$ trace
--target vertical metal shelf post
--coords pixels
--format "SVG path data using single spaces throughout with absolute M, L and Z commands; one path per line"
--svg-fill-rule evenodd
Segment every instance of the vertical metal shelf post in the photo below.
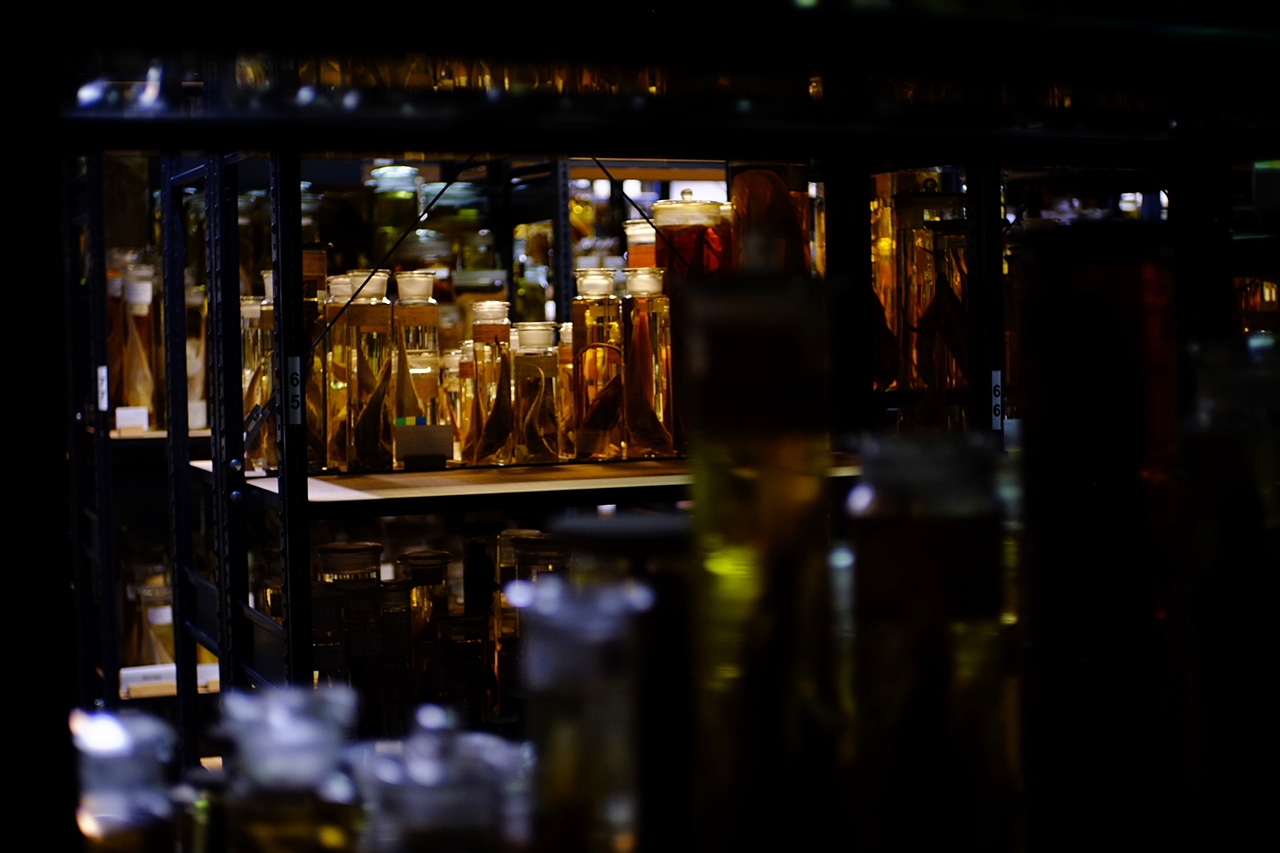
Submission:
M 106 707 L 113 709 L 119 706 L 119 642 L 117 592 L 119 577 L 117 562 L 117 533 L 113 514 L 105 510 L 114 505 L 114 464 L 111 445 L 111 412 L 109 402 L 103 405 L 106 388 L 99 387 L 95 416 L 93 444 L 96 462 L 95 513 L 97 548 L 98 635 L 100 645 L 98 659 L 102 677 L 102 700 Z M 105 377 L 109 385 L 107 339 L 105 216 L 103 157 L 102 151 L 94 151 L 86 157 L 88 200 L 88 279 L 91 304 L 91 352 L 100 387 Z
M 565 157 L 556 157 L 552 162 L 552 178 L 554 189 L 555 208 L 553 215 L 552 275 L 557 318 L 561 323 L 570 320 L 572 303 L 577 290 L 573 273 L 573 254 L 569 210 L 570 199 L 569 188 L 569 163 Z
M 307 470 L 306 371 L 311 365 L 311 340 L 304 320 L 301 224 L 301 160 L 298 151 L 274 151 L 270 157 L 270 199 L 274 294 L 274 379 L 279 468 L 278 479 L 280 537 L 285 641 L 284 675 L 290 684 L 310 684 L 312 669 L 311 571 L 309 556 L 309 526 Z
M 985 159 L 967 165 L 965 202 L 967 222 L 966 246 L 969 356 L 968 372 L 969 398 L 967 417 L 970 431 L 978 435 L 1002 431 L 1003 379 L 1006 373 L 1003 364 L 1003 220 L 1001 216 L 1001 168 L 997 164 Z
M 194 611 L 189 575 L 193 560 L 190 481 L 190 450 L 186 353 L 185 231 L 182 206 L 183 186 L 179 180 L 179 153 L 166 151 L 161 157 L 161 183 L 160 209 L 162 233 L 163 316 L 167 414 L 167 480 L 169 488 L 169 541 L 175 652 L 177 715 L 182 766 L 193 766 L 199 759 L 196 748 L 199 726 L 195 704 L 197 690 L 195 641 L 188 627 Z
M 249 633 L 239 612 L 242 603 L 247 601 L 247 552 L 244 505 L 244 466 L 242 360 L 240 337 L 236 168 L 230 156 L 214 152 L 206 157 L 206 228 L 213 370 L 211 399 L 217 402 L 211 413 L 216 563 L 219 604 L 219 667 L 221 689 L 247 686 L 240 663 L 249 646 Z

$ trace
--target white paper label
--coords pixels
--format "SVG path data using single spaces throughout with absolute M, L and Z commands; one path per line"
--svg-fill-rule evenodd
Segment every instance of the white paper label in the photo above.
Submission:
M 109 384 L 108 367 L 105 365 L 99 365 L 97 369 L 97 410 L 103 413 L 109 409 Z
M 116 428 L 120 430 L 129 429 L 138 429 L 145 430 L 149 428 L 149 410 L 146 406 L 123 407 L 116 408 Z
M 992 371 L 991 376 L 991 394 L 992 430 L 997 431 L 1002 430 L 1003 407 L 1002 398 L 1001 371 Z
M 301 359 L 297 357 L 288 358 L 286 383 L 287 391 L 286 404 L 289 424 L 297 425 L 303 423 L 304 407 L 302 379 L 301 372 Z

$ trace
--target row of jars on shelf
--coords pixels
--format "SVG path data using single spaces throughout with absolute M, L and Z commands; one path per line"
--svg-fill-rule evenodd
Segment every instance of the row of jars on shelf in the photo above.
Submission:
M 458 349 L 440 350 L 439 307 L 432 297 L 433 272 L 424 270 L 396 273 L 397 300 L 386 298 L 389 271 L 370 269 L 327 278 L 325 291 L 306 301 L 315 342 L 304 381 L 309 465 L 314 470 L 369 472 L 439 468 L 448 465 L 507 465 L 675 456 L 679 449 L 673 404 L 670 305 L 663 291 L 663 269 L 628 268 L 624 294 L 615 294 L 614 269 L 579 269 L 571 322 L 509 322 L 507 301 L 488 300 L 470 303 L 471 335 Z M 247 422 L 246 459 L 256 467 L 274 468 L 270 419 L 256 431 L 254 412 L 264 410 L 272 395 L 272 300 L 247 297 L 242 300 L 244 414 Z

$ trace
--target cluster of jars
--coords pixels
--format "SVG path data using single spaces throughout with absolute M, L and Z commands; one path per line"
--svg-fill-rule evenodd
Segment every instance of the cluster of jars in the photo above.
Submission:
M 627 269 L 624 294 L 615 293 L 613 269 L 581 269 L 576 272 L 578 294 L 572 304 L 572 321 L 558 325 L 548 322 L 508 323 L 506 302 L 483 302 L 476 304 L 472 340 L 464 342 L 457 356 L 457 403 L 454 413 L 458 448 L 457 461 L 468 465 L 532 464 L 571 461 L 675 456 L 672 397 L 671 322 L 669 303 L 662 291 L 663 270 L 651 268 Z M 445 356 L 446 383 L 452 384 L 453 353 Z
M 310 468 L 314 471 L 377 472 L 439 468 L 449 465 L 502 465 L 673 456 L 677 450 L 672 403 L 671 317 L 660 268 L 627 269 L 625 292 L 615 293 L 613 269 L 580 269 L 571 323 L 509 322 L 507 301 L 474 302 L 470 338 L 451 351 L 440 348 L 439 307 L 432 297 L 434 275 L 430 269 L 395 273 L 397 299 L 387 298 L 389 270 L 360 270 L 329 278 L 311 292 L 309 323 L 318 341 L 305 379 Z M 242 303 L 244 413 L 248 422 L 246 459 L 268 469 L 274 466 L 270 428 L 255 431 L 254 407 L 262 410 L 271 396 L 271 274 L 263 273 L 269 298 L 246 297 Z
M 522 619 L 501 591 L 512 580 L 532 582 L 547 575 L 568 576 L 570 552 L 563 539 L 530 529 L 498 530 L 480 523 L 464 528 L 461 560 L 446 550 L 416 549 L 401 554 L 384 570 L 382 558 L 384 547 L 380 542 L 333 542 L 320 546 L 318 572 L 312 586 L 312 647 L 315 684 L 352 686 L 361 696 L 360 732 L 371 737 L 400 736 L 413 708 L 425 702 L 449 706 L 468 726 L 500 729 L 520 719 L 519 679 Z

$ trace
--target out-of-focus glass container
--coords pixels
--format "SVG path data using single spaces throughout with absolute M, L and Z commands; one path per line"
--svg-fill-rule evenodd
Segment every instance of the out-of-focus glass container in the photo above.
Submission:
M 460 381 L 461 350 L 451 349 L 442 354 L 440 364 L 440 396 L 438 407 L 442 423 L 450 426 L 452 446 L 450 458 L 456 462 L 461 461 L 461 443 L 459 429 Z
M 398 255 L 391 255 L 392 248 L 405 232 L 414 228 L 419 216 L 419 171 L 416 167 L 399 165 L 375 168 L 371 172 L 371 177 L 374 182 L 373 207 L 370 219 L 373 229 L 373 240 L 371 259 L 374 263 L 394 268 L 399 262 Z
M 1007 849 L 1012 822 L 1012 770 L 1006 748 L 1012 735 L 1001 624 L 1004 580 L 1000 510 L 993 484 L 993 457 L 978 441 L 888 439 L 866 442 L 861 446 L 862 478 L 849 494 L 847 508 L 854 561 L 853 604 L 853 753 L 851 802 L 856 810 L 855 837 L 870 849 L 958 844 L 967 849 Z M 923 807 L 940 818 L 939 822 L 913 820 Z
M 80 791 L 76 820 L 88 851 L 142 851 L 158 853 L 174 849 L 176 838 L 175 812 L 165 783 L 166 767 L 173 759 L 174 733 L 168 724 L 157 718 L 142 714 L 119 715 L 73 710 L 69 722 L 77 754 Z
M 676 292 L 680 283 L 689 278 L 706 279 L 716 277 L 721 271 L 730 269 L 730 260 L 724 253 L 725 224 L 722 215 L 720 202 L 693 200 L 691 190 L 685 189 L 680 199 L 657 200 L 652 206 L 653 222 L 657 232 L 655 247 L 656 266 L 669 270 L 668 279 Z
M 626 266 L 640 268 L 657 266 L 656 249 L 656 233 L 654 225 L 649 221 L 642 219 L 624 221 L 623 226 L 626 243 Z
M 802 164 L 730 162 L 728 167 L 733 225 L 732 266 L 737 271 L 750 274 L 804 275 L 808 273 L 810 262 L 810 200 L 808 192 L 808 168 Z
M 248 853 L 288 850 L 317 850 L 354 851 L 358 834 L 358 808 L 352 783 L 340 771 L 341 752 L 347 729 L 355 719 L 357 700 L 350 688 L 335 686 L 322 689 L 296 688 L 248 693 L 229 691 L 222 693 L 222 725 L 235 744 L 234 758 L 229 763 L 227 809 L 231 849 Z
M 626 296 L 623 301 L 625 369 L 625 399 L 624 412 L 627 434 L 627 458 L 669 457 L 675 454 L 673 439 L 674 419 L 672 404 L 671 322 L 669 300 L 662 291 L 664 269 L 635 267 L 627 269 Z
M 448 569 L 452 554 L 446 551 L 420 549 L 402 554 L 398 560 L 401 575 L 411 582 L 410 606 L 412 642 L 413 695 L 416 703 L 438 701 L 440 688 L 439 684 L 441 623 L 449 617 Z
M 535 848 L 548 850 L 619 849 L 634 843 L 639 827 L 637 722 L 634 715 L 637 668 L 634 639 L 634 617 L 652 604 L 652 594 L 646 587 L 633 583 L 591 585 L 577 588 L 553 577 L 535 584 L 514 581 L 507 598 L 523 610 L 524 622 L 524 675 L 531 739 L 538 755 L 534 833 Z
M 513 371 L 515 378 L 515 461 L 520 464 L 553 463 L 560 459 L 559 420 L 557 409 L 558 393 L 557 349 L 554 342 L 555 324 L 548 322 L 515 323 L 514 330 L 520 332 L 520 349 L 513 354 Z
M 479 431 L 475 455 L 475 464 L 509 464 L 514 459 L 515 433 L 512 403 L 512 361 L 510 345 L 510 322 L 507 316 L 508 302 L 487 301 L 475 304 L 475 317 L 473 349 L 477 398 L 480 416 Z
M 622 301 L 614 293 L 612 269 L 585 268 L 576 271 L 578 294 L 572 302 L 574 362 L 576 389 L 575 409 L 577 421 L 574 443 L 577 459 L 602 460 L 620 458 L 623 452 L 624 416 Z

